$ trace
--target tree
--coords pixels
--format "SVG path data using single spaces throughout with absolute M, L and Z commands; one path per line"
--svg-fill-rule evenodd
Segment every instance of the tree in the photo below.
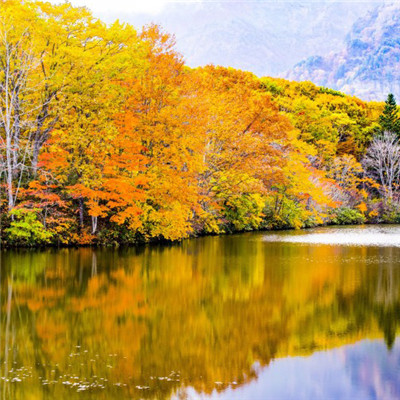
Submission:
M 385 200 L 391 200 L 393 197 L 395 189 L 400 185 L 400 144 L 398 144 L 398 137 L 392 132 L 385 131 L 383 135 L 374 138 L 362 162 L 364 168 L 369 176 L 377 181 L 381 186 L 381 193 Z
M 9 212 L 17 205 L 18 197 L 24 184 L 37 174 L 39 154 L 59 122 L 68 119 L 73 108 L 76 116 L 86 115 L 88 119 L 91 115 L 86 104 L 82 105 L 87 99 L 96 104 L 108 96 L 95 96 L 99 91 L 99 81 L 103 82 L 112 56 L 125 50 L 126 40 L 124 36 L 136 36 L 132 28 L 126 29 L 116 23 L 107 30 L 106 25 L 93 18 L 87 9 L 73 7 L 67 3 L 55 7 L 48 3 L 11 1 L 5 1 L 0 10 L 0 175 L 5 182 Z M 124 63 L 115 63 L 113 79 L 117 74 Z M 79 119 L 75 118 L 75 125 L 79 124 Z
M 382 131 L 387 131 L 395 133 L 400 138 L 400 116 L 398 115 L 398 111 L 396 101 L 394 95 L 391 93 L 389 93 L 382 113 L 379 118 L 379 122 L 382 129 Z
M 328 177 L 334 180 L 334 184 L 332 196 L 336 201 L 340 202 L 342 206 L 349 207 L 355 207 L 364 209 L 365 204 L 364 203 L 368 196 L 367 188 L 376 187 L 376 183 L 369 178 L 365 177 L 364 171 L 362 165 L 357 161 L 353 155 L 346 154 L 335 158 L 329 167 L 327 174 Z
M 29 9 L 19 7 L 12 3 L 13 7 L 8 7 L 6 2 L 2 7 L 0 15 L 0 177 L 4 175 L 9 211 L 14 208 L 19 187 L 24 169 L 24 161 L 29 146 L 26 139 L 26 133 L 31 128 L 33 119 L 32 115 L 34 111 L 30 100 L 32 91 L 27 82 L 32 80 L 31 75 L 38 66 L 38 61 L 35 56 L 31 31 L 21 21 L 33 22 L 34 16 Z M 13 181 L 17 182 L 17 189 Z
M 145 27 L 140 37 L 144 46 L 143 53 L 143 70 L 127 79 L 122 85 L 128 91 L 123 112 L 116 117 L 119 128 L 119 135 L 128 138 L 130 142 L 138 142 L 141 155 L 145 162 L 145 171 L 141 174 L 145 182 L 145 198 L 141 205 L 143 211 L 140 217 L 141 224 L 138 228 L 138 232 L 145 237 L 163 237 L 170 240 L 176 240 L 188 236 L 193 230 L 190 222 L 198 202 L 197 174 L 201 168 L 202 154 L 202 133 L 201 126 L 202 113 L 197 106 L 198 101 L 193 94 L 193 87 L 184 69 L 182 58 L 174 49 L 174 38 L 155 25 Z

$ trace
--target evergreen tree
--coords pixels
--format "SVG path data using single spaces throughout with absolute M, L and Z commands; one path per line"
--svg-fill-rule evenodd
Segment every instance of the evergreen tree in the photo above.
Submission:
M 393 94 L 389 93 L 386 101 L 385 102 L 385 106 L 381 116 L 380 115 L 379 121 L 382 131 L 389 131 L 395 133 L 400 138 L 400 119 L 395 98 Z

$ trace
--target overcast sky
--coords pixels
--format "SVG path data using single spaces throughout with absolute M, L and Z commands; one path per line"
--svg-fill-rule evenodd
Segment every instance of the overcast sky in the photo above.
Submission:
M 161 11 L 165 4 L 170 3 L 208 2 L 215 2 L 219 0 L 70 0 L 71 3 L 76 6 L 85 6 L 91 9 L 95 15 L 104 17 L 108 14 L 117 15 L 119 14 L 122 18 L 125 13 L 131 14 L 138 13 L 148 13 L 155 14 L 160 11 Z M 301 2 L 308 3 L 333 2 L 337 1 L 342 2 L 363 2 L 363 0 L 304 0 Z M 224 0 L 222 1 L 245 2 L 284 2 L 297 1 L 295 0 Z M 62 3 L 64 0 L 49 0 L 52 4 Z M 376 0 L 377 4 L 386 0 Z

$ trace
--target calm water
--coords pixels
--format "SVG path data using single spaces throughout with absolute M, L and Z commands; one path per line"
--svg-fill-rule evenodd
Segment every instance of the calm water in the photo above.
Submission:
M 400 399 L 400 335 L 400 274 L 400 227 L 327 228 L 275 234 L 257 233 L 220 237 L 210 237 L 187 241 L 179 245 L 110 250 L 72 249 L 37 251 L 6 251 L 1 253 L 0 300 L 0 398 L 17 400 L 44 399 L 322 399 Z

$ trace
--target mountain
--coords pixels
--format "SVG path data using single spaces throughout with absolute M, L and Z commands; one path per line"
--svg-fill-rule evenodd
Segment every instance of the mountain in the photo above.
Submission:
M 177 48 L 183 55 L 188 65 L 194 67 L 212 63 L 251 71 L 258 75 L 275 75 L 287 70 L 303 59 L 316 54 L 324 56 L 341 50 L 347 33 L 359 16 L 374 8 L 377 4 L 376 0 L 354 1 L 310 0 L 306 2 L 277 0 L 209 1 L 205 0 L 198 2 L 169 2 L 160 13 L 154 15 L 131 12 L 123 15 L 101 15 L 109 21 L 117 17 L 121 20 L 132 23 L 138 27 L 151 22 L 160 24 L 167 31 L 176 35 Z
M 347 37 L 344 50 L 325 56 L 313 56 L 299 63 L 292 69 L 282 76 L 294 80 L 309 80 L 319 85 L 333 88 L 349 94 L 355 95 L 366 100 L 385 100 L 388 93 L 392 92 L 400 100 L 400 3 L 395 2 L 382 5 L 369 12 L 355 23 Z

